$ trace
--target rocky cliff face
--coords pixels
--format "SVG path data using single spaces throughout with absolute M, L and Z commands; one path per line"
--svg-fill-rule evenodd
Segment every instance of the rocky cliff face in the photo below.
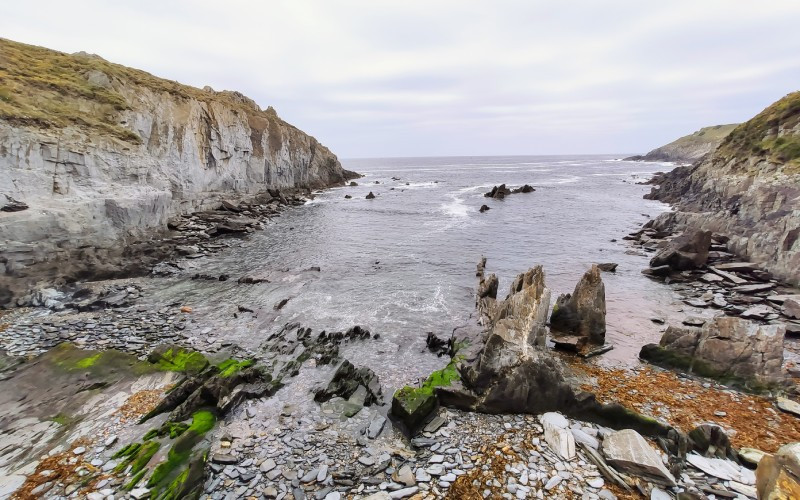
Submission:
M 639 155 L 627 158 L 625 160 L 642 161 L 666 161 L 680 163 L 692 163 L 714 151 L 731 131 L 738 125 L 736 124 L 705 127 L 689 135 L 680 138 L 668 144 L 655 149 L 644 155 Z
M 171 216 L 218 206 L 221 199 L 236 201 L 249 199 L 269 188 L 315 189 L 337 184 L 356 175 L 343 169 L 335 155 L 315 139 L 280 119 L 272 107 L 263 112 L 253 101 L 236 92 L 216 92 L 207 87 L 202 90 L 159 79 L 144 72 L 116 65 L 90 54 L 69 55 L 0 39 L 0 156 L 0 206 L 12 199 L 25 203 L 29 209 L 15 212 L 0 212 L 0 261 L 5 267 L 0 286 L 0 296 L 12 280 L 35 274 L 45 268 L 54 271 L 68 261 L 67 267 L 74 267 L 73 277 L 125 251 L 126 246 L 164 228 Z
M 800 168 L 800 91 L 788 95 L 733 131 L 712 155 L 691 167 L 679 167 L 655 180 L 659 184 L 648 197 L 675 204 L 677 212 L 664 214 L 655 221 L 655 227 L 691 226 L 724 234 L 730 237 L 728 247 L 738 255 L 761 264 L 776 276 L 795 284 L 800 283 Z

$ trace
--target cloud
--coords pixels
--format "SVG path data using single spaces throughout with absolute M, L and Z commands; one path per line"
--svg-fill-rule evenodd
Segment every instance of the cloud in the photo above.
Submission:
M 706 125 L 745 120 L 793 89 L 800 80 L 800 42 L 794 34 L 800 6 L 795 0 L 775 0 L 765 4 L 716 0 L 655 3 L 623 0 L 600 2 L 514 1 L 341 1 L 274 0 L 261 2 L 231 1 L 84 1 L 81 6 L 52 0 L 31 0 L 5 5 L 0 31 L 5 37 L 69 52 L 83 50 L 187 84 L 242 91 L 263 106 L 273 105 L 284 118 L 314 135 L 342 157 L 446 155 L 642 152 Z

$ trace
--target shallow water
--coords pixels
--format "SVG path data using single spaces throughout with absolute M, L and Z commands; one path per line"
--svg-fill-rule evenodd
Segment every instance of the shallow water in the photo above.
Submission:
M 621 238 L 669 207 L 641 198 L 650 188 L 635 184 L 669 165 L 615 161 L 610 156 L 538 157 L 487 157 L 368 159 L 342 161 L 346 168 L 365 174 L 357 186 L 327 190 L 302 207 L 286 211 L 263 230 L 216 255 L 192 261 L 184 277 L 152 280 L 150 300 L 162 303 L 177 301 L 191 305 L 202 322 L 214 325 L 213 335 L 256 350 L 267 335 L 287 322 L 296 321 L 314 329 L 338 330 L 359 324 L 381 335 L 380 341 L 350 346 L 344 352 L 353 362 L 373 367 L 389 388 L 408 383 L 440 366 L 443 361 L 425 352 L 426 331 L 447 337 L 456 327 L 473 323 L 475 267 L 481 256 L 488 257 L 487 271 L 499 274 L 501 297 L 515 275 L 541 263 L 545 268 L 547 284 L 555 295 L 570 292 L 592 262 L 618 262 L 617 273 L 604 273 L 607 301 L 608 340 L 617 347 L 603 357 L 606 363 L 635 363 L 640 345 L 658 341 L 662 327 L 649 321 L 654 315 L 669 319 L 676 311 L 677 297 L 670 289 L 641 275 L 650 256 L 626 254 L 630 249 Z M 486 199 L 482 194 L 501 182 L 513 188 L 528 182 L 537 189 L 534 193 L 512 195 L 503 200 Z M 231 275 L 228 282 L 191 281 L 186 278 L 196 272 Z M 236 277 L 247 275 L 266 275 L 272 283 L 256 285 L 236 285 Z M 249 314 L 233 316 L 237 303 L 256 310 L 256 318 Z M 291 300 L 277 312 L 272 305 L 287 297 Z M 492 208 L 484 214 L 477 211 L 483 203 Z M 364 198 L 370 190 L 378 197 L 372 201 Z M 320 265 L 321 272 L 307 270 Z

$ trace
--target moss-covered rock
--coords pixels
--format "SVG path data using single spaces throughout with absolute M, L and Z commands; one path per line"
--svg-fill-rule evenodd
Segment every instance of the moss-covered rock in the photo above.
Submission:
M 191 351 L 175 345 L 162 345 L 155 348 L 148 356 L 148 361 L 163 371 L 177 371 L 192 374 L 196 374 L 201 372 L 210 365 L 207 358 L 199 352 Z
M 438 387 L 445 387 L 460 379 L 456 366 L 456 361 L 452 360 L 445 368 L 432 372 L 420 387 L 405 386 L 394 393 L 392 402 L 391 413 L 407 430 L 411 434 L 416 432 L 438 406 L 438 400 L 434 390 Z

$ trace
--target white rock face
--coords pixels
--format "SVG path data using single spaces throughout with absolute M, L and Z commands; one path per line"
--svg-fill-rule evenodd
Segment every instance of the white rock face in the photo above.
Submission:
M 85 268 L 104 264 L 104 256 L 119 251 L 120 246 L 165 228 L 167 220 L 174 215 L 217 207 L 221 198 L 234 202 L 246 200 L 270 188 L 320 188 L 343 182 L 350 174 L 343 169 L 334 154 L 310 136 L 281 120 L 273 110 L 262 111 L 251 101 L 237 93 L 203 91 L 204 101 L 193 95 L 175 95 L 115 79 L 111 85 L 130 103 L 130 109 L 118 112 L 120 124 L 142 138 L 139 145 L 74 127 L 42 129 L 13 126 L 0 119 L 0 193 L 28 204 L 30 209 L 12 213 L 0 212 L 0 241 L 4 242 L 0 263 L 5 267 L 0 286 L 0 304 L 11 287 L 9 279 L 25 277 L 33 268 L 57 270 L 60 262 L 76 259 L 75 248 L 93 248 L 91 256 L 84 250 L 78 258 L 90 261 Z

